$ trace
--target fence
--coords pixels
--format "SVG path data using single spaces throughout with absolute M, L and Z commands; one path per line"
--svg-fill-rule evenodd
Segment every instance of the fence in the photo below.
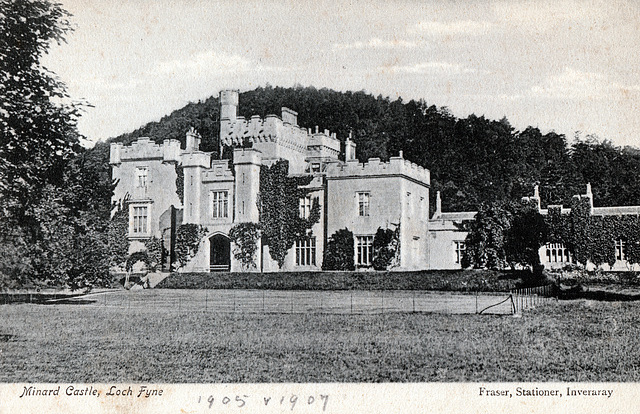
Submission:
M 513 314 L 520 314 L 524 311 L 547 303 L 552 300 L 555 300 L 554 295 L 554 289 L 553 285 L 545 285 L 543 286 L 515 289 L 511 291 L 510 297 Z
M 8 300 L 6 296 L 2 303 L 19 302 L 51 305 L 62 304 L 73 304 L 141 312 L 152 311 L 185 313 L 200 312 L 237 313 L 279 313 L 382 314 L 390 312 L 415 313 L 475 314 L 518 314 L 525 310 L 546 302 L 552 292 L 551 286 L 513 290 L 510 294 L 478 292 L 459 293 L 412 290 L 376 290 L 372 291 L 358 290 L 325 291 L 291 290 L 200 289 L 196 290 L 172 290 L 156 289 L 129 291 L 123 290 L 99 292 L 78 296 L 22 294 L 20 299 L 13 297 Z

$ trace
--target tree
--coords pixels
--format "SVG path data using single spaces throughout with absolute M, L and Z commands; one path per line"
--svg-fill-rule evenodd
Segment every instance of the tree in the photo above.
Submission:
M 500 203 L 494 203 L 492 204 L 483 204 L 477 213 L 474 221 L 470 222 L 467 227 L 469 231 L 465 242 L 466 249 L 462 259 L 462 266 L 466 267 L 500 269 L 504 268 L 507 262 L 505 247 L 505 235 L 510 226 L 512 216 L 511 212 Z
M 0 160 L 0 206 L 4 218 L 23 225 L 33 219 L 30 207 L 36 204 L 46 184 L 61 185 L 65 162 L 79 151 L 79 136 L 75 127 L 81 105 L 69 102 L 65 85 L 41 65 L 40 59 L 48 50 L 52 41 L 60 43 L 71 29 L 67 13 L 58 5 L 45 0 L 22 1 L 18 0 L 0 0 L 0 92 Z
M 322 268 L 324 270 L 344 270 L 351 271 L 355 270 L 354 255 L 354 236 L 352 232 L 346 228 L 344 228 L 335 232 L 329 239 L 327 243 L 327 247 L 324 253 Z
M 320 211 L 317 198 L 314 198 L 308 217 L 301 217 L 299 206 L 300 199 L 307 196 L 309 191 L 304 186 L 308 185 L 314 177 L 310 176 L 288 176 L 288 161 L 279 160 L 270 167 L 262 165 L 260 173 L 260 191 L 259 196 L 260 226 L 262 230 L 263 244 L 269 245 L 269 254 L 278 264 L 282 268 L 287 253 L 293 246 L 295 242 L 307 236 L 310 229 L 320 218 Z
M 506 236 L 506 260 L 510 263 L 529 267 L 532 271 L 536 271 L 539 267 L 540 263 L 539 250 L 548 240 L 549 232 L 545 219 L 540 213 L 536 207 L 529 205 L 521 205 L 512 215 L 512 220 Z

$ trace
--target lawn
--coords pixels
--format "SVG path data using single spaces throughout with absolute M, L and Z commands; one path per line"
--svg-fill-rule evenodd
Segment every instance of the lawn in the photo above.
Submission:
M 347 314 L 299 313 L 294 314 L 206 312 L 170 305 L 163 307 L 16 304 L 0 306 L 0 382 L 378 382 L 469 381 L 640 381 L 640 349 L 637 345 L 640 329 L 637 319 L 640 308 L 639 302 L 604 302 L 577 300 L 553 302 L 526 312 L 523 317 L 418 313 Z

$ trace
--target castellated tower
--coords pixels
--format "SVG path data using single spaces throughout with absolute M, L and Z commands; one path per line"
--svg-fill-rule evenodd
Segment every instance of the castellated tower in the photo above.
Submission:
M 236 222 L 259 222 L 258 197 L 260 181 L 260 167 L 262 163 L 261 152 L 250 148 L 247 149 L 241 148 L 234 151 L 235 186 L 236 198 L 235 208 L 236 212 Z
M 239 90 L 224 90 L 220 92 L 220 121 L 229 121 L 234 122 L 237 117 L 237 109 L 239 101 Z

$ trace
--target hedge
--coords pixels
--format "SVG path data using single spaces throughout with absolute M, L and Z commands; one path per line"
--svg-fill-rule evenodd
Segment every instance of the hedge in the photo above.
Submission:
M 205 273 L 174 273 L 158 284 L 155 288 L 178 289 L 261 289 L 286 290 L 429 290 L 471 292 L 507 292 L 515 287 L 542 285 L 544 281 L 534 280 L 530 272 L 524 271 L 460 270 L 446 271 L 382 272 L 351 272 L 347 271 L 248 273 L 231 273 L 227 272 Z

